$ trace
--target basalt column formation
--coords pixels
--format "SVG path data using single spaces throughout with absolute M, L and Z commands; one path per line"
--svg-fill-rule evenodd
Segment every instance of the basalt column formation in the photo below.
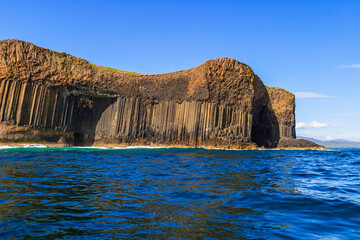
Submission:
M 110 144 L 141 145 L 157 145 L 187 147 L 249 148 L 260 147 L 276 147 L 281 139 L 295 139 L 294 95 L 282 89 L 266 87 L 249 66 L 230 58 L 210 60 L 199 66 L 188 70 L 164 74 L 149 75 L 117 70 L 92 64 L 83 59 L 36 46 L 27 42 L 16 40 L 5 40 L 0 42 L 0 141 L 9 141 L 50 142 L 74 145 Z

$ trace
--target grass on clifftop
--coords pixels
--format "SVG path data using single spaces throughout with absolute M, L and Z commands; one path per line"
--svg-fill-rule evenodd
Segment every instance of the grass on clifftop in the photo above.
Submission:
M 98 68 L 102 68 L 100 69 L 114 72 L 128 73 L 126 74 L 140 75 L 140 73 L 133 72 L 124 70 L 119 70 L 114 68 L 106 67 L 99 65 L 91 64 L 93 67 Z

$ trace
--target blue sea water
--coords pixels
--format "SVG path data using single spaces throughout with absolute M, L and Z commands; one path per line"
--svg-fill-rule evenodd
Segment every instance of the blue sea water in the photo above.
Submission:
M 283 150 L 245 151 L 165 148 L 151 149 L 138 148 L 126 149 L 63 148 L 7 148 L 0 150 L 0 239 L 7 239 L 360 239 L 360 149 L 338 149 L 333 151 Z

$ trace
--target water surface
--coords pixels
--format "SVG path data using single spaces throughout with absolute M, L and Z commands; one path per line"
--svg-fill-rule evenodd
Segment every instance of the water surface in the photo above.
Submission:
M 352 149 L 339 149 L 335 151 L 293 151 L 277 150 L 255 151 L 236 151 L 193 149 L 115 149 L 73 148 L 26 148 L 7 148 L 0 150 L 0 239 L 163 239 L 344 239 L 360 239 L 360 150 Z

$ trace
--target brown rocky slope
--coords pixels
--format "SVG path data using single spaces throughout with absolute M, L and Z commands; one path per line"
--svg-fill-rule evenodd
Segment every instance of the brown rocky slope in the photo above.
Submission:
M 208 61 L 197 67 L 187 70 L 164 74 L 153 75 L 132 73 L 94 65 L 81 58 L 39 47 L 27 42 L 16 40 L 0 40 L 0 137 L 0 141 L 11 141 L 56 142 L 73 145 L 112 144 L 135 145 L 154 145 L 234 148 L 276 147 L 281 139 L 295 139 L 294 95 L 282 89 L 266 87 L 250 67 L 231 58 L 222 58 Z

